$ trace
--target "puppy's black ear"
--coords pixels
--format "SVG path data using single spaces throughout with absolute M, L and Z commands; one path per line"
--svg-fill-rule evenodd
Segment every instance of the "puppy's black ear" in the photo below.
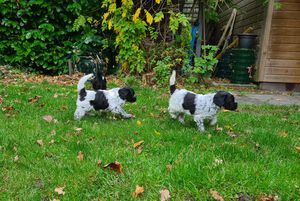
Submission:
M 213 99 L 213 103 L 220 107 L 224 106 L 225 102 L 225 100 L 227 96 L 228 93 L 223 91 L 220 91 L 216 93 Z
M 120 98 L 124 100 L 126 100 L 127 95 L 128 97 L 129 90 L 126 88 L 121 88 L 118 92 Z

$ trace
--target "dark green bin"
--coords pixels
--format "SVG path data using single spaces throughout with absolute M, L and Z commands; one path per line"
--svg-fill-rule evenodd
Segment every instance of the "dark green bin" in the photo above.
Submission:
M 217 65 L 217 67 L 216 76 L 220 78 L 224 78 L 229 79 L 229 77 L 230 77 L 232 73 L 232 69 L 230 67 L 230 60 L 231 54 L 229 49 L 228 52 L 227 50 L 219 61 Z
M 255 54 L 255 50 L 242 48 L 236 48 L 231 50 L 230 57 L 230 65 L 232 69 L 231 75 L 230 75 L 229 79 L 230 79 L 232 83 L 245 84 L 247 84 L 251 82 L 251 75 L 250 73 L 255 64 L 256 57 Z

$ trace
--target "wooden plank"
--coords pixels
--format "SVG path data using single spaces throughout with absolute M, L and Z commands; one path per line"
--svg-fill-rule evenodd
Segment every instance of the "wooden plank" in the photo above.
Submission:
M 270 44 L 269 46 L 269 50 L 272 51 L 288 52 L 300 52 L 300 44 Z M 300 58 L 299 59 L 300 61 Z
M 284 75 L 299 76 L 300 78 L 300 68 L 296 68 L 284 67 L 285 68 L 281 67 L 277 67 L 277 68 L 275 67 L 265 66 L 265 75 Z
M 236 23 L 235 26 L 235 28 L 238 28 L 248 26 L 252 26 L 250 25 L 258 22 L 262 22 L 264 18 L 264 13 L 260 13 L 260 14 L 253 16 L 241 21 Z
M 271 37 L 271 44 L 300 44 L 300 37 L 298 36 L 275 36 Z
M 277 67 L 284 67 L 282 66 L 293 68 L 300 68 L 300 59 L 296 60 L 290 60 L 284 59 L 286 60 L 276 59 L 267 59 L 266 63 L 265 64 L 266 66 Z
M 282 3 L 299 3 L 299 0 L 280 0 L 277 2 Z
M 284 52 L 274 51 L 270 51 L 269 53 L 268 51 L 267 58 L 270 59 L 281 59 L 296 60 L 300 58 L 300 52 Z
M 273 18 L 276 19 L 295 19 L 299 20 L 300 18 L 300 12 L 298 11 L 285 11 L 281 10 L 279 11 L 275 11 L 273 15 Z
M 300 83 L 300 76 L 292 76 L 284 75 L 286 76 L 280 75 L 266 75 L 261 78 L 263 81 L 264 82 L 270 82 L 287 83 Z
M 300 28 L 284 27 L 272 27 L 271 31 L 271 35 L 274 36 L 278 36 L 276 35 L 283 36 L 300 36 Z
M 294 19 L 273 19 L 272 24 L 273 27 L 287 27 L 296 28 L 300 28 L 300 20 Z
M 280 10 L 289 11 L 300 11 L 300 2 L 294 3 L 292 3 L 282 2 L 282 9 Z
M 254 77 L 258 78 L 258 81 L 265 81 L 264 78 L 265 78 L 264 73 L 264 67 L 266 62 L 268 50 L 270 35 L 272 21 L 272 17 L 274 6 L 274 0 L 269 0 L 268 6 L 267 15 L 265 19 L 265 24 L 261 40 L 261 47 L 258 54 L 257 65 L 255 66 L 258 66 L 258 74 Z

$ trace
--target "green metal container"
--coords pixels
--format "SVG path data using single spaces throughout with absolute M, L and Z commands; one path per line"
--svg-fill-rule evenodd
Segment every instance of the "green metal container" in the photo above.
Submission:
M 231 69 L 232 67 L 232 72 L 229 78 L 230 79 L 232 83 L 245 84 L 247 84 L 251 82 L 251 72 L 255 64 L 256 57 L 255 54 L 255 50 L 242 48 L 236 48 L 231 50 L 230 63 Z
M 217 65 L 217 67 L 216 76 L 220 78 L 224 78 L 229 79 L 230 75 L 231 77 L 232 71 L 232 70 L 230 66 L 230 58 L 231 54 L 229 49 L 228 52 L 227 50 L 219 61 Z

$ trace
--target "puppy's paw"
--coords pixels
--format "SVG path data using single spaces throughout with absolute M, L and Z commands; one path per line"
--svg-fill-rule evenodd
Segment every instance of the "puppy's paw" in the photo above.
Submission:
M 133 114 L 131 114 L 131 118 L 134 119 L 137 117 Z

